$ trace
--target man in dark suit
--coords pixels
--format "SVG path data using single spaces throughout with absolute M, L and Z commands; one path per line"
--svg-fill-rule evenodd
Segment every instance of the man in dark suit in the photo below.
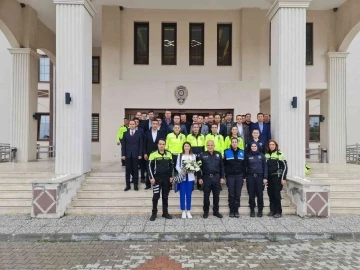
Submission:
M 148 113 L 148 119 L 144 121 L 142 128 L 143 128 L 145 133 L 150 130 L 151 130 L 152 122 L 152 121 L 154 117 L 154 111 L 150 110 Z
M 250 129 L 251 131 L 252 129 L 251 128 L 252 124 L 254 124 L 251 120 L 251 114 L 249 113 L 248 112 L 245 116 L 245 123 L 244 124 L 248 125 Z
M 142 132 L 136 131 L 135 126 L 135 121 L 131 120 L 129 123 L 129 129 L 125 132 L 121 143 L 122 149 L 122 159 L 125 160 L 126 172 L 126 187 L 123 191 L 127 191 L 131 189 L 130 184 L 130 175 L 132 176 L 134 185 L 134 190 L 138 191 L 138 161 L 142 159 L 142 155 L 143 151 L 142 149 L 143 141 L 144 136 Z
M 152 152 L 157 150 L 158 149 L 158 145 L 159 139 L 165 139 L 166 135 L 166 134 L 159 130 L 159 123 L 157 119 L 153 119 L 152 122 L 152 126 L 151 130 L 147 131 L 145 137 L 143 150 L 144 156 L 144 161 L 145 159 L 147 165 L 148 165 L 148 161 L 147 163 L 149 157 Z M 149 177 L 146 177 L 146 186 L 145 190 L 151 189 L 151 185 Z
M 218 126 L 218 134 L 222 135 L 224 139 L 227 135 L 227 133 L 225 125 L 221 124 L 221 118 L 220 114 L 215 114 L 214 116 L 214 120 L 215 122 Z
M 144 120 L 142 123 L 140 119 L 136 118 L 132 119 L 135 121 L 135 130 L 141 132 L 142 134 L 143 142 L 145 137 L 145 132 L 143 127 L 144 125 Z M 141 183 L 145 183 L 145 177 L 146 167 L 146 163 L 143 158 L 138 162 L 138 166 L 141 171 Z
M 270 125 L 265 123 L 264 122 L 264 114 L 262 113 L 258 113 L 257 116 L 258 122 L 252 124 L 251 127 L 251 134 L 254 129 L 258 129 L 260 131 L 260 135 L 259 138 L 262 142 L 266 148 L 268 142 L 271 138 L 271 134 Z
M 235 126 L 238 128 L 238 136 L 243 138 L 245 145 L 245 150 L 250 141 L 250 130 L 248 125 L 244 124 L 246 118 L 241 115 L 237 115 L 236 118 L 236 122 L 232 125 Z
M 173 125 L 175 123 L 172 120 L 171 116 L 171 112 L 170 110 L 166 110 L 165 112 L 165 116 L 163 120 L 162 121 L 160 129 L 167 134 L 168 132 L 169 125 Z
M 188 121 L 187 120 L 187 115 L 185 113 L 181 113 L 180 116 L 181 121 L 181 125 L 185 125 L 187 130 L 187 134 L 190 134 L 190 130 L 192 123 Z

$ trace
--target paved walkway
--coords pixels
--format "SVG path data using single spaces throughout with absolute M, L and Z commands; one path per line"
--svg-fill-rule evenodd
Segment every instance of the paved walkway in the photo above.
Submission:
M 14 242 L 10 243 L 0 242 L 0 269 L 101 269 L 105 270 L 116 269 L 158 270 L 193 269 L 313 269 L 360 269 L 360 242 L 354 241 L 333 241 L 329 240 L 303 241 L 296 241 L 256 243 L 231 241 L 225 242 L 198 242 L 186 243 L 174 242 L 170 243 L 158 242 L 150 243 L 97 241 L 87 242 L 53 243 L 29 242 Z
M 94 234 L 103 235 L 111 233 L 124 235 L 134 233 L 145 235 L 148 233 L 161 233 L 171 235 L 171 233 L 201 233 L 205 234 L 218 233 L 232 234 L 236 235 L 243 234 L 270 234 L 275 233 L 282 234 L 310 234 L 314 233 L 339 234 L 353 234 L 360 235 L 360 216 L 335 216 L 327 218 L 301 218 L 297 216 L 284 216 L 280 219 L 276 219 L 271 217 L 255 218 L 251 218 L 247 216 L 242 216 L 238 219 L 225 216 L 222 220 L 210 215 L 208 219 L 204 219 L 199 216 L 194 216 L 193 219 L 181 219 L 178 215 L 171 220 L 167 220 L 159 216 L 154 223 L 149 220 L 150 215 L 94 216 L 66 216 L 60 219 L 33 219 L 26 215 L 6 215 L 0 217 L 0 239 L 5 240 L 4 237 L 9 236 L 23 235 L 27 236 L 43 234 L 50 235 L 83 234 Z

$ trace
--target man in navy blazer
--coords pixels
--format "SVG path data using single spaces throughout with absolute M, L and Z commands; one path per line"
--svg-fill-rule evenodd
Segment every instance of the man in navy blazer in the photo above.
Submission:
M 122 159 L 125 160 L 126 172 L 126 187 L 123 191 L 127 191 L 131 189 L 130 184 L 130 174 L 133 180 L 134 186 L 134 190 L 138 191 L 138 163 L 142 158 L 143 151 L 142 146 L 144 137 L 143 132 L 135 130 L 136 127 L 135 122 L 136 121 L 132 120 L 129 123 L 129 129 L 125 132 L 121 143 L 122 149 Z
M 254 129 L 256 129 L 260 131 L 260 134 L 259 139 L 261 140 L 265 147 L 267 147 L 268 142 L 271 138 L 271 134 L 270 125 L 265 123 L 264 120 L 264 114 L 262 113 L 258 113 L 257 116 L 258 122 L 252 124 L 251 127 L 251 134 Z

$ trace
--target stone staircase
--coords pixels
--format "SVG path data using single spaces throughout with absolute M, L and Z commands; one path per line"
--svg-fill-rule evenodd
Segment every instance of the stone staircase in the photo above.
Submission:
M 152 207 L 152 190 L 144 190 L 145 184 L 139 184 L 139 191 L 131 190 L 127 192 L 122 191 L 125 187 L 125 182 L 124 173 L 118 173 L 92 173 L 88 176 L 67 210 L 67 215 L 80 215 L 91 214 L 95 215 L 108 214 L 150 214 Z M 192 214 L 202 214 L 203 198 L 203 192 L 195 190 L 193 193 L 192 210 Z M 179 203 L 179 194 L 171 190 L 169 200 L 169 212 L 172 214 L 180 214 Z M 291 214 L 296 214 L 296 209 L 291 203 L 285 191 L 282 192 L 283 202 L 283 213 L 288 215 Z M 220 212 L 225 214 L 229 212 L 227 198 L 227 187 L 223 185 L 223 190 L 220 195 Z M 242 191 L 241 201 L 240 214 L 249 214 L 248 197 L 245 185 Z M 269 213 L 269 202 L 266 190 L 264 192 L 265 214 Z M 161 198 L 158 207 L 161 214 Z M 212 206 L 212 197 L 210 200 Z
M 32 186 L 31 182 L 35 180 L 42 179 L 48 179 L 53 177 L 53 173 L 37 173 L 15 172 L 9 173 L 0 173 L 0 214 L 31 214 L 32 192 Z
M 348 171 L 349 172 L 343 171 L 345 172 L 318 173 L 311 174 L 310 178 L 308 179 L 318 183 L 326 184 L 330 185 L 330 215 L 350 214 L 355 215 L 360 215 L 360 173 Z

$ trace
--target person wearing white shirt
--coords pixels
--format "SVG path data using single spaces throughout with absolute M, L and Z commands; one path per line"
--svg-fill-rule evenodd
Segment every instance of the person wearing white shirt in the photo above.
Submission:
M 180 193 L 180 207 L 182 211 L 182 218 L 192 218 L 192 216 L 190 212 L 191 208 L 191 204 L 193 187 L 195 178 L 195 174 L 193 173 L 187 173 L 183 170 L 182 169 L 182 162 L 186 160 L 192 160 L 196 161 L 196 156 L 192 153 L 191 148 L 191 146 L 189 142 L 185 142 L 182 148 L 183 152 L 182 153 L 177 160 L 176 169 L 177 170 L 179 174 L 181 174 L 185 175 L 185 180 L 179 184 L 181 186 L 179 187 Z

